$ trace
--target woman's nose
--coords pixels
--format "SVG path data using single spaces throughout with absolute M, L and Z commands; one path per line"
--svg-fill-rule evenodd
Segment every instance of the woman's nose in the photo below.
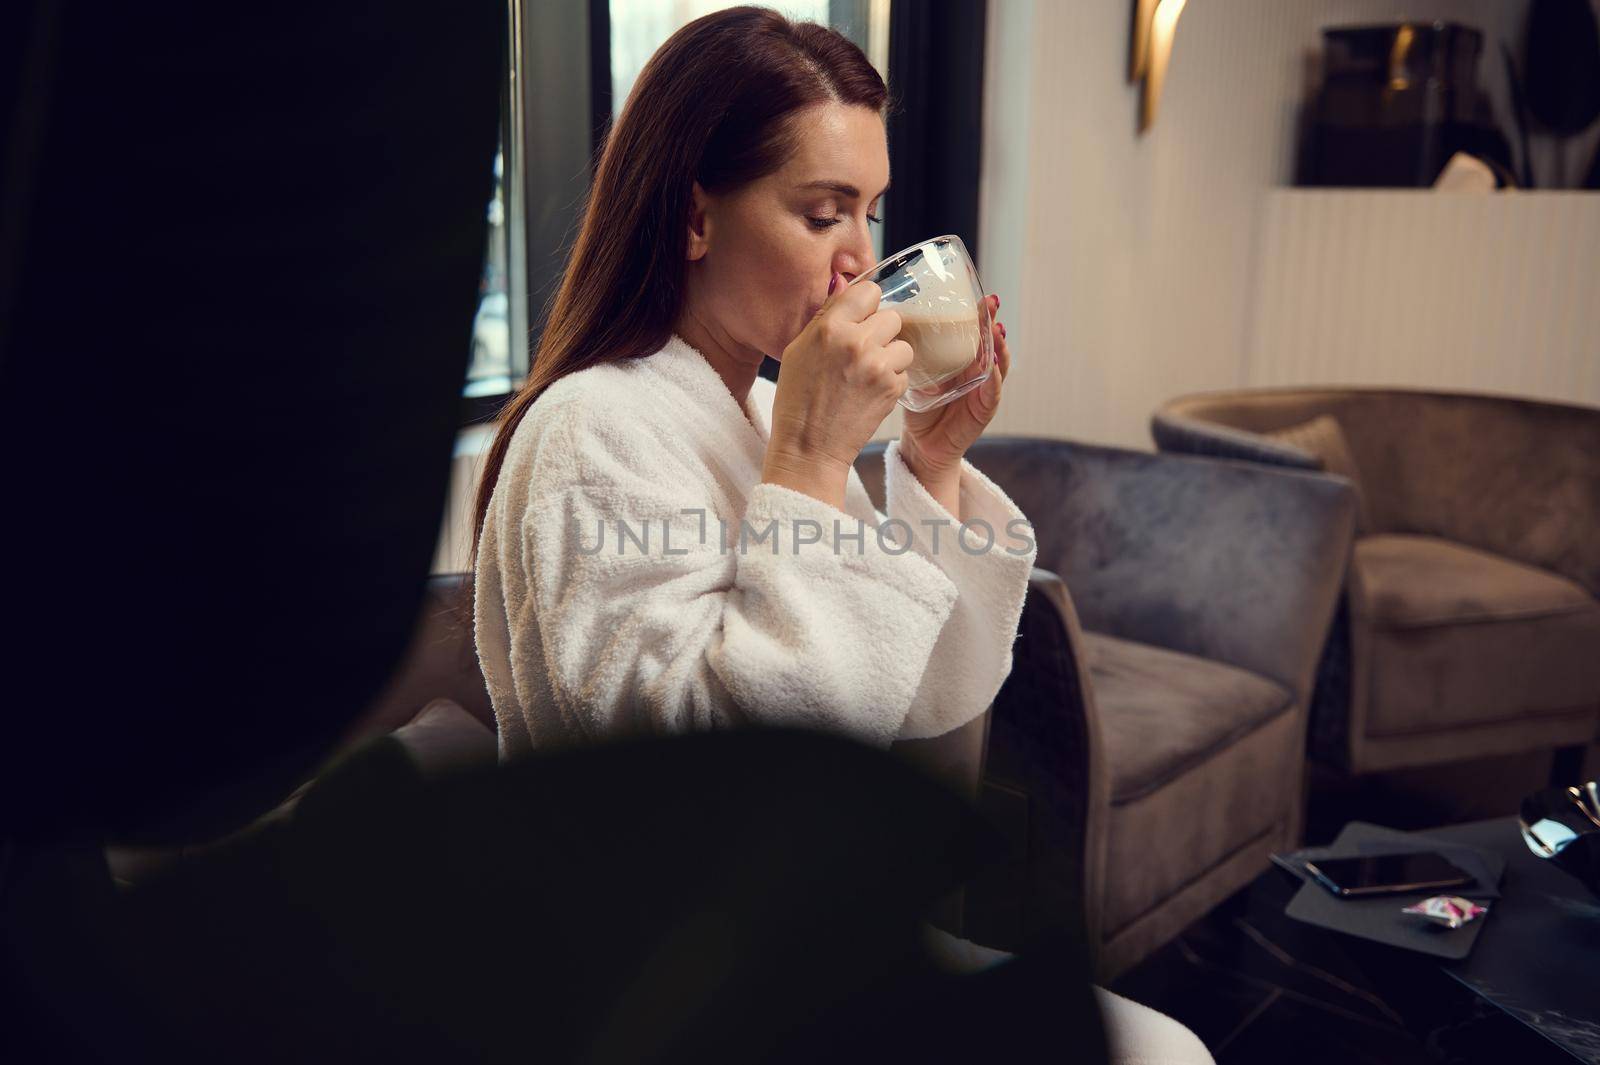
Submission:
M 878 264 L 869 236 L 862 246 L 851 247 L 835 260 L 835 269 L 848 280 L 852 280 L 861 274 L 869 272 Z

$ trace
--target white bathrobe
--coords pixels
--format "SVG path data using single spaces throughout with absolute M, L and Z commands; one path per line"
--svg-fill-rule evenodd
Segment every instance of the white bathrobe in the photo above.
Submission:
M 475 632 L 478 655 L 497 718 L 501 759 L 546 747 L 639 732 L 675 732 L 752 723 L 830 730 L 879 746 L 946 733 L 984 711 L 1009 672 L 1022 603 L 1036 551 L 1025 517 L 991 481 L 964 461 L 960 481 L 961 515 L 950 515 L 910 473 L 892 442 L 885 453 L 887 515 L 876 511 L 855 471 L 850 472 L 843 512 L 800 492 L 761 482 L 775 385 L 758 377 L 742 410 L 717 373 L 697 350 L 675 336 L 654 355 L 595 366 L 560 379 L 537 400 L 515 431 L 482 530 L 476 574 Z

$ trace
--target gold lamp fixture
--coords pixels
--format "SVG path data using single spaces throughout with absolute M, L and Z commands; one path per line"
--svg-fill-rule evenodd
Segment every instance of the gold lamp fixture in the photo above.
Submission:
M 1134 0 L 1133 21 L 1130 37 L 1129 81 L 1141 83 L 1142 89 L 1138 128 L 1141 134 L 1154 124 L 1174 41 L 1177 23 L 1187 0 Z

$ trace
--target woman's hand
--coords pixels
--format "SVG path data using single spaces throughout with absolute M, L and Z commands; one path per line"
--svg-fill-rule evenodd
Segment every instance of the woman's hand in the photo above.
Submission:
M 1009 371 L 1010 354 L 1004 325 L 996 317 L 1000 301 L 998 295 L 990 295 L 993 345 L 995 356 L 994 371 L 986 382 L 953 402 L 922 412 L 906 412 L 900 442 L 902 455 L 911 471 L 936 499 L 958 519 L 959 478 L 961 461 L 967 449 L 978 438 L 997 412 L 1004 379 Z
M 766 453 L 763 482 L 781 484 L 843 509 L 845 489 L 852 464 L 909 385 L 906 373 L 914 355 L 908 343 L 896 339 L 902 324 L 898 312 L 879 308 L 881 289 L 870 280 L 846 287 L 841 276 L 834 276 L 829 298 L 802 332 L 784 349 L 772 413 L 772 429 Z

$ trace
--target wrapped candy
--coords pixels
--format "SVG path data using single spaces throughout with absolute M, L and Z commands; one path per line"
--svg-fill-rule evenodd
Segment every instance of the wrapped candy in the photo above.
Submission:
M 1411 906 L 1405 907 L 1402 912 L 1421 916 L 1429 920 L 1443 925 L 1450 929 L 1457 929 L 1489 912 L 1487 906 L 1462 897 L 1446 896 L 1433 896 Z

